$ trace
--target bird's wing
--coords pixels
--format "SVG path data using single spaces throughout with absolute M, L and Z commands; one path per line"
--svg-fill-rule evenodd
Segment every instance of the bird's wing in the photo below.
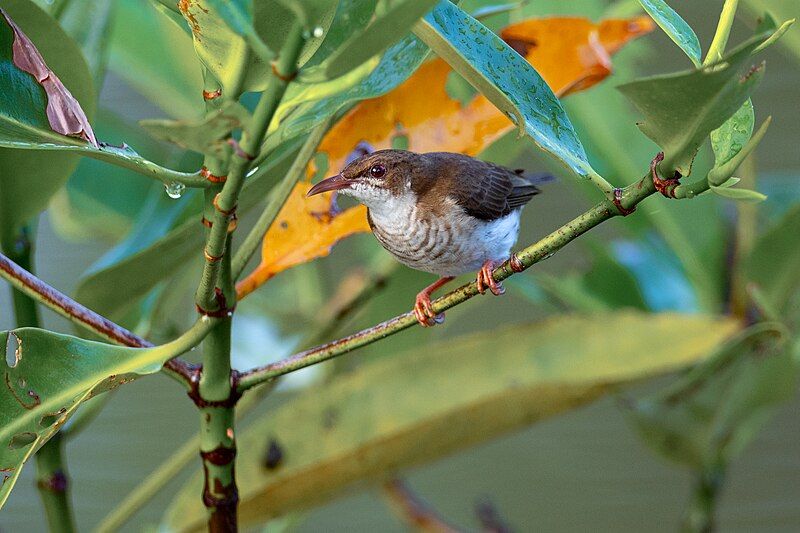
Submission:
M 534 184 L 534 180 L 504 167 L 490 163 L 485 163 L 477 168 L 473 165 L 456 180 L 453 197 L 469 214 L 483 220 L 495 220 L 526 204 L 535 195 L 540 191 Z

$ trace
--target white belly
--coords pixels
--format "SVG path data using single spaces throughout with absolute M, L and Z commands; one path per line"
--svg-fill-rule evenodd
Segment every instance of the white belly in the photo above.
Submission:
M 456 276 L 464 273 L 477 271 L 486 260 L 502 261 L 507 259 L 518 235 L 520 215 L 519 209 L 500 219 L 488 223 L 463 214 L 452 216 L 419 218 L 415 204 L 397 206 L 394 210 L 369 211 L 373 227 L 373 232 L 380 243 L 402 263 L 410 267 L 442 276 Z

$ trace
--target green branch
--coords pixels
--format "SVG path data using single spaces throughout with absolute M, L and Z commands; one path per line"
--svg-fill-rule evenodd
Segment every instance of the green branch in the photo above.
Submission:
M 573 240 L 603 222 L 620 214 L 632 212 L 636 205 L 656 191 L 650 172 L 636 183 L 619 192 L 615 202 L 607 201 L 601 202 L 539 241 L 516 253 L 494 271 L 493 277 L 497 281 L 501 281 L 549 257 Z M 349 336 L 299 353 L 283 360 L 241 373 L 239 381 L 239 390 L 243 391 L 274 378 L 339 356 L 409 328 L 417 323 L 413 312 L 408 312 Z M 435 312 L 439 313 L 458 305 L 479 294 L 474 280 L 435 300 L 432 305 Z

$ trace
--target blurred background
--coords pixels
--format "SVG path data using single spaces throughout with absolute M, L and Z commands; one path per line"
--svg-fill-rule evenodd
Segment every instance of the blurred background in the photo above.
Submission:
M 611 396 L 598 402 L 404 473 L 409 485 L 452 523 L 475 529 L 475 504 L 489 499 L 506 522 L 518 531 L 676 531 L 691 495 L 692 473 L 659 457 L 642 444 Z M 710 287 L 696 281 L 662 234 L 649 226 L 660 219 L 676 226 L 676 240 L 684 239 L 712 273 L 710 283 L 724 285 L 725 238 L 736 216 L 737 205 L 709 194 L 691 201 L 667 205 L 663 197 L 649 199 L 636 216 L 607 223 L 525 274 L 509 280 L 504 298 L 477 298 L 448 312 L 446 324 L 431 331 L 415 328 L 339 360 L 340 371 L 384 352 L 425 344 L 470 331 L 533 320 L 581 306 L 553 288 L 555 278 L 590 284 L 602 256 L 625 268 L 628 274 L 603 281 L 625 283 L 609 289 L 636 293 L 614 306 L 637 306 L 656 311 L 723 311 L 724 302 L 709 302 Z M 89 529 L 197 429 L 196 410 L 180 388 L 159 374 L 121 388 L 90 426 L 69 442 L 67 450 L 76 516 L 80 530 Z M 81 276 L 126 236 L 153 194 L 178 221 L 197 198 L 168 199 L 159 186 L 131 173 L 122 173 L 95 161 L 82 161 L 67 189 L 60 192 L 40 220 L 36 259 L 39 276 L 68 294 L 74 294 Z M 195 111 L 174 105 L 162 110 L 151 101 L 158 89 L 134 74 L 137 67 L 183 69 L 173 72 L 177 93 L 198 80 L 199 72 L 180 62 L 182 47 L 169 48 L 156 36 L 144 42 L 138 39 L 142 27 L 159 28 L 158 15 L 144 0 L 120 0 L 114 21 L 108 65 L 96 120 L 99 137 L 127 141 L 144 155 L 186 170 L 197 168 L 197 160 L 148 139 L 135 121 L 173 114 L 186 117 Z M 720 501 L 718 526 L 721 531 L 797 531 L 800 527 L 800 401 L 795 393 L 731 466 Z M 263 363 L 265 353 L 276 359 L 293 352 L 301 333 L 346 271 L 359 264 L 368 265 L 383 253 L 371 235 L 362 234 L 339 244 L 328 258 L 287 271 L 245 301 L 237 313 L 235 352 L 240 367 Z M 566 98 L 564 104 L 600 173 L 610 176 L 632 168 L 635 174 L 614 177 L 623 184 L 639 178 L 656 150 L 635 128 L 636 116 L 613 87 L 638 75 L 688 69 L 687 60 L 659 29 L 624 48 L 614 58 L 614 74 L 592 89 Z M 767 76 L 753 98 L 757 124 L 771 114 L 774 122 L 754 157 L 759 190 L 770 198 L 758 207 L 757 226 L 765 229 L 800 199 L 800 55 L 775 46 L 766 52 Z M 405 531 L 376 490 L 363 485 L 301 517 L 296 531 Z M 524 213 L 520 245 L 535 241 L 592 205 L 595 200 L 568 178 L 549 185 Z M 347 333 L 408 310 L 417 291 L 431 281 L 428 276 L 402 267 L 394 271 L 386 288 L 341 331 Z M 28 465 L 0 517 L 0 531 L 43 531 L 45 524 L 33 479 L 33 469 Z M 607 13 L 633 15 L 635 2 L 535 2 L 492 21 L 493 27 L 532 16 L 571 14 L 598 19 Z M 673 0 L 670 4 L 692 25 L 705 47 L 710 43 L 722 1 Z M 482 157 L 514 167 L 537 169 L 548 165 L 529 143 L 509 137 L 485 152 Z M 128 531 L 158 523 L 167 504 L 189 474 L 182 474 L 136 516 Z M 298 387 L 315 386 L 327 370 L 314 368 L 293 377 L 255 413 L 265 413 Z M 752 31 L 753 12 L 742 8 L 731 42 L 739 42 Z M 0 290 L 0 329 L 14 328 L 9 292 Z M 167 336 L 191 319 L 192 308 L 188 303 L 158 335 Z M 91 203 L 92 187 L 113 188 L 114 203 L 104 206 Z M 72 332 L 70 324 L 46 311 L 43 324 L 50 330 Z M 184 281 L 189 295 L 200 263 L 185 269 L 173 283 Z M 666 383 L 667 379 L 641 384 L 621 394 L 644 394 Z M 709 153 L 702 153 L 698 165 L 708 164 Z M 278 302 L 297 301 L 289 311 Z M 133 57 L 130 42 L 142 43 Z M 747 5 L 770 7 L 768 0 Z M 167 101 L 183 101 L 160 92 Z

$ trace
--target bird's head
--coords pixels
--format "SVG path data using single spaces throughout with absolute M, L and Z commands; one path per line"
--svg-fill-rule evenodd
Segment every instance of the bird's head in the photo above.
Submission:
M 370 208 L 378 208 L 396 199 L 412 194 L 412 186 L 416 180 L 423 179 L 427 175 L 424 155 L 402 150 L 389 149 L 377 151 L 354 160 L 343 169 L 340 174 L 326 179 L 318 183 L 308 192 L 308 196 L 335 190 L 343 194 L 353 197 Z

